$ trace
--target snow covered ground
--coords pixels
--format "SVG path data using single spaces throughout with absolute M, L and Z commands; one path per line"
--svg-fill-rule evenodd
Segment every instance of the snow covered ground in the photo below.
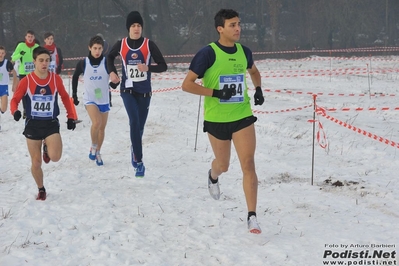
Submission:
M 399 245 L 399 156 L 398 151 L 399 134 L 398 85 L 399 57 L 342 58 L 311 57 L 301 60 L 263 60 L 256 63 L 263 76 L 263 87 L 266 100 L 264 105 L 253 107 L 258 120 L 256 124 L 257 140 L 256 162 L 259 184 L 257 215 L 263 231 L 260 236 L 247 233 L 246 222 L 247 211 L 242 188 L 242 178 L 237 157 L 233 151 L 229 171 L 220 177 L 222 195 L 220 201 L 214 201 L 207 191 L 207 174 L 213 155 L 206 134 L 202 133 L 202 107 L 197 135 L 199 97 L 181 91 L 180 86 L 188 65 L 170 66 L 170 71 L 153 75 L 153 96 L 144 136 L 144 162 L 146 166 L 146 178 L 136 179 L 130 161 L 128 119 L 120 96 L 114 92 L 102 155 L 105 164 L 101 168 L 88 159 L 90 120 L 83 106 L 76 106 L 81 122 L 74 131 L 67 131 L 64 113 L 60 117 L 64 148 L 61 162 L 43 165 L 45 186 L 48 194 L 46 201 L 35 201 L 37 190 L 30 172 L 30 161 L 23 133 L 23 121 L 15 122 L 9 112 L 1 116 L 0 147 L 0 265 L 274 265 L 316 266 L 320 265 L 397 265 L 396 253 Z M 313 108 L 313 94 L 317 94 L 316 105 L 325 109 L 325 116 L 317 115 L 315 132 L 319 133 L 314 150 L 314 178 L 311 186 L 312 168 Z M 65 86 L 70 89 L 70 80 L 65 76 Z M 249 82 L 250 96 L 255 92 Z M 328 143 L 326 148 L 320 147 L 317 140 L 322 144 Z M 360 133 L 349 128 L 354 125 Z M 80 83 L 79 94 L 84 89 Z

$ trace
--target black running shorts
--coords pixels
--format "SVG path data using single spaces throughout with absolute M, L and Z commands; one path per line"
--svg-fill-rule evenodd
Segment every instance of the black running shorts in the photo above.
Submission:
M 216 138 L 222 140 L 231 140 L 232 138 L 232 134 L 238 131 L 251 125 L 257 121 L 257 118 L 254 116 L 250 116 L 240 120 L 232 122 L 228 122 L 224 123 L 214 122 L 204 121 L 203 132 L 207 132 Z
M 23 134 L 24 134 L 26 138 L 34 140 L 42 140 L 51 135 L 60 132 L 60 127 L 58 119 L 46 120 L 42 120 L 30 119 L 26 121 L 26 123 L 25 128 Z

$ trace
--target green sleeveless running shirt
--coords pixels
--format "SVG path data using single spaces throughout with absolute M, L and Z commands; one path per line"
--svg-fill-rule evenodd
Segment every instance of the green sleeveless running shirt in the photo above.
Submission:
M 211 122 L 231 122 L 239 120 L 252 115 L 250 100 L 247 93 L 246 75 L 247 59 L 242 47 L 239 43 L 236 43 L 237 51 L 233 54 L 226 53 L 218 47 L 214 42 L 209 45 L 214 49 L 216 55 L 216 59 L 213 65 L 204 73 L 203 82 L 204 87 L 220 90 L 226 87 L 235 89 L 232 98 L 228 100 L 224 100 L 214 97 L 206 96 L 204 102 L 204 120 Z
M 26 75 L 34 71 L 35 67 L 33 61 L 33 50 L 37 47 L 39 46 L 36 42 L 33 47 L 29 47 L 24 43 L 26 42 L 20 42 L 17 46 L 14 52 L 11 57 L 12 61 L 16 62 L 14 61 L 20 60 L 20 62 L 18 70 L 18 74 L 21 75 Z M 22 51 L 25 53 L 21 54 L 21 52 Z

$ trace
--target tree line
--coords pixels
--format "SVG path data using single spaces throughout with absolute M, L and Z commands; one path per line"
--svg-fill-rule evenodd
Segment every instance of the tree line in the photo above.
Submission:
M 90 38 L 100 32 L 111 45 L 119 39 L 127 36 L 125 21 L 126 15 L 133 10 L 138 10 L 144 18 L 144 35 L 157 43 L 164 55 L 191 54 L 208 43 L 217 39 L 217 34 L 213 25 L 213 17 L 220 8 L 231 8 L 237 10 L 240 14 L 242 26 L 241 42 L 255 51 L 272 51 L 302 49 L 331 49 L 382 46 L 396 46 L 399 41 L 398 31 L 399 19 L 399 1 L 391 0 L 225 0 L 212 1 L 208 0 L 72 0 L 64 1 L 42 0 L 1 0 L 0 5 L 0 45 L 5 46 L 10 54 L 17 42 L 23 40 L 26 30 L 31 29 L 36 32 L 36 38 L 43 44 L 43 34 L 48 31 L 54 32 L 56 43 L 62 50 L 65 57 L 87 56 L 88 52 L 87 46 Z

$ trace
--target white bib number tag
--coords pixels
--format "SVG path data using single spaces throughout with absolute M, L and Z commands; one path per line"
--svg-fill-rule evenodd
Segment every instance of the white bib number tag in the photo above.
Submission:
M 25 72 L 29 73 L 34 71 L 34 63 L 32 62 L 25 62 L 24 64 L 24 68 Z
M 219 90 L 221 90 L 225 88 L 229 88 L 233 90 L 233 92 L 232 97 L 228 100 L 226 100 L 220 99 L 220 103 L 239 103 L 244 101 L 244 91 L 245 85 L 244 80 L 244 76 L 243 74 L 239 74 L 237 75 L 223 75 L 219 77 Z
M 54 72 L 56 72 L 56 68 L 55 63 L 50 63 L 49 67 L 49 71 L 52 72 L 56 73 Z
M 33 95 L 32 98 L 32 108 L 31 112 L 32 116 L 45 117 L 52 117 L 53 113 L 52 106 L 53 99 L 53 95 Z
M 129 65 L 127 66 L 128 74 L 129 78 L 134 82 L 138 82 L 147 80 L 147 72 L 142 72 L 139 70 L 137 65 Z

